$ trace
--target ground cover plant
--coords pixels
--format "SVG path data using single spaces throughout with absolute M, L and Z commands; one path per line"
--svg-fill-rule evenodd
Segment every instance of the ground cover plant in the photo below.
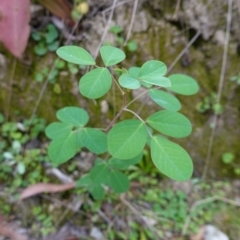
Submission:
M 122 106 L 110 124 L 101 128 L 92 128 L 87 125 L 89 121 L 89 115 L 84 108 L 73 106 L 68 106 L 61 109 L 56 114 L 59 122 L 51 123 L 46 129 L 46 135 L 52 140 L 48 149 L 48 155 L 53 164 L 59 165 L 66 162 L 74 156 L 81 148 L 85 148 L 98 156 L 93 167 L 87 175 L 81 177 L 77 182 L 77 187 L 86 187 L 89 192 L 97 199 L 103 198 L 105 193 L 104 186 L 111 188 L 114 192 L 119 193 L 126 192 L 129 188 L 129 178 L 120 171 L 140 162 L 146 145 L 150 148 L 151 158 L 156 168 L 163 174 L 172 179 L 179 181 L 185 181 L 191 177 L 193 170 L 193 166 L 191 158 L 187 152 L 179 145 L 169 140 L 167 137 L 178 138 L 182 138 L 188 136 L 192 130 L 191 122 L 182 114 L 178 112 L 181 108 L 181 104 L 177 98 L 167 91 L 184 95 L 191 95 L 196 93 L 199 89 L 197 82 L 192 78 L 183 74 L 174 74 L 166 77 L 167 67 L 163 62 L 155 60 L 150 60 L 146 62 L 140 67 L 132 67 L 128 69 L 113 67 L 125 59 L 125 54 L 121 49 L 111 46 L 101 46 L 100 53 L 104 66 L 102 67 L 96 65 L 96 62 L 89 52 L 82 48 L 77 46 L 65 46 L 58 49 L 57 53 L 59 57 L 71 63 L 85 65 L 93 68 L 88 72 L 82 76 L 79 82 L 79 91 L 84 97 L 95 100 L 100 98 L 109 92 L 113 84 L 117 86 L 122 96 Z M 140 96 L 127 102 L 127 92 L 140 88 L 141 87 L 145 88 L 145 92 L 141 95 L 148 94 L 152 101 L 164 109 L 151 115 L 144 120 L 135 112 L 128 107 Z M 117 121 L 123 112 L 130 112 L 133 117 L 122 121 Z

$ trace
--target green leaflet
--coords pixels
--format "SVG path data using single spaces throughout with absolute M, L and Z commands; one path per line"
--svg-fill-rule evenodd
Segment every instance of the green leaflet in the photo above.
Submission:
M 160 106 L 168 110 L 175 111 L 179 111 L 181 108 L 181 104 L 178 99 L 174 96 L 164 91 L 155 89 L 150 89 L 149 91 L 149 95 L 152 100 Z
M 112 46 L 102 46 L 100 49 L 100 54 L 105 65 L 106 67 L 111 66 L 116 64 L 124 60 L 126 57 L 125 53 L 120 49 Z
M 73 127 L 71 124 L 59 122 L 54 122 L 47 126 L 47 128 L 45 130 L 46 136 L 51 139 L 64 137 L 65 136 L 69 135 Z
M 193 170 L 193 166 L 192 161 L 190 157 L 186 151 L 183 148 L 176 144 L 170 141 L 158 136 L 156 136 L 152 138 L 151 145 L 151 155 L 153 162 L 158 169 L 160 171 L 168 177 L 177 181 L 183 181 L 187 180 L 192 176 Z
M 107 150 L 107 138 L 106 134 L 101 131 L 97 129 L 91 128 L 84 128 L 81 132 L 80 138 L 82 143 L 87 149 L 96 154 L 100 154 L 106 152 Z
M 147 137 L 147 132 L 145 124 L 139 120 L 126 120 L 117 124 L 112 128 L 108 134 L 107 140 L 108 142 L 108 148 L 113 157 L 120 159 L 129 159 L 134 157 L 138 155 L 143 149 L 145 145 Z
M 192 95 L 198 92 L 199 91 L 199 87 L 197 82 L 196 81 L 196 80 L 189 76 L 182 74 L 174 74 L 170 76 L 169 75 L 170 82 L 171 80 L 171 85 L 168 89 L 174 92 L 184 95 Z
M 117 171 L 110 171 L 109 173 L 108 186 L 112 188 L 116 193 L 121 193 L 125 192 L 129 189 L 130 183 L 126 175 L 121 172 Z
M 79 179 L 76 183 L 76 187 L 86 187 L 88 190 L 96 200 L 102 200 L 104 198 L 105 192 L 103 188 L 99 183 L 92 180 L 90 174 L 87 174 Z
M 48 153 L 49 157 L 54 163 L 61 164 L 65 162 L 71 158 L 75 155 L 78 149 L 78 146 L 76 138 L 76 133 L 75 133 L 71 131 L 67 136 L 60 137 L 53 140 L 50 144 L 48 148 Z
M 141 85 L 139 81 L 135 78 L 128 74 L 122 74 L 119 78 L 119 84 L 123 87 L 129 89 L 136 89 L 140 88 Z
M 130 75 L 134 78 L 138 79 L 139 74 L 140 72 L 140 68 L 138 67 L 131 67 L 131 69 L 130 67 L 128 71 Z
M 83 96 L 84 96 L 91 99 L 97 99 L 101 97 L 107 93 L 110 90 L 112 83 L 111 75 L 108 69 L 101 67 L 90 71 L 81 78 L 79 84 L 79 90 Z
M 89 120 L 89 116 L 87 112 L 84 109 L 76 107 L 67 107 L 60 109 L 57 113 L 57 118 L 64 123 L 70 124 L 76 127 L 81 127 L 87 124 Z
M 102 164 L 98 164 L 93 167 L 90 172 L 91 173 L 89 173 L 92 180 L 93 181 L 99 184 L 106 184 L 107 180 L 108 181 L 109 169 L 106 163 L 105 165 L 105 162 L 102 162 Z
M 91 55 L 84 49 L 80 47 L 76 46 L 64 46 L 59 48 L 58 47 L 57 54 L 58 56 L 63 59 L 71 63 L 85 65 L 95 65 L 95 61 Z
M 175 112 L 167 110 L 163 110 L 153 114 L 149 117 L 148 117 L 146 121 L 151 127 L 164 134 L 168 136 L 179 138 L 185 137 L 189 135 L 192 131 L 192 127 L 190 121 L 183 115 L 177 112 Z

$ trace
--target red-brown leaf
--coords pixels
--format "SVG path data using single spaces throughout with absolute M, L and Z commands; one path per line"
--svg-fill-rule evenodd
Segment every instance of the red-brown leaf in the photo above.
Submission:
M 19 234 L 13 226 L 12 224 L 6 222 L 6 221 L 3 216 L 0 215 L 0 235 L 4 236 L 12 240 L 26 240 L 28 239 L 27 236 Z
M 21 58 L 24 51 L 27 45 L 28 40 L 30 32 L 29 22 L 30 20 L 30 0 L 1 0 L 0 9 L 0 40 L 9 51 L 16 57 Z
M 60 192 L 65 191 L 71 189 L 75 187 L 75 182 L 71 182 L 73 183 L 63 184 L 59 184 L 41 183 L 35 184 L 28 187 L 24 190 L 23 191 L 20 196 L 20 200 L 22 200 L 29 197 L 36 195 L 40 193 L 46 192 L 49 193 Z

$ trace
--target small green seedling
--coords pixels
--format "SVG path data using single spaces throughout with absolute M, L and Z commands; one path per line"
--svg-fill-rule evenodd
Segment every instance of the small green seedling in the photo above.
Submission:
M 56 51 L 59 46 L 59 42 L 58 37 L 59 37 L 59 33 L 56 27 L 52 24 L 48 24 L 47 27 L 40 32 L 33 32 L 31 35 L 33 39 L 34 40 L 38 43 L 37 44 L 34 48 L 34 52 L 39 56 L 43 56 L 47 54 L 48 51 Z
M 229 165 L 230 165 L 232 169 L 236 175 L 240 175 L 240 168 L 239 164 L 236 163 L 236 157 L 233 153 L 229 152 L 226 152 L 222 154 L 221 159 L 224 164 Z
M 217 103 L 217 94 L 215 93 L 211 93 L 210 95 L 205 97 L 202 102 L 199 102 L 196 107 L 197 111 L 201 113 L 205 113 L 211 110 L 213 113 L 218 115 L 222 114 L 223 110 L 223 106 L 219 103 Z
M 222 162 L 226 164 L 230 164 L 234 161 L 235 157 L 235 155 L 229 152 L 225 152 L 222 156 Z
M 123 31 L 122 27 L 118 26 L 119 25 L 115 25 L 113 26 L 108 30 L 116 36 L 116 45 L 120 47 L 123 46 L 124 42 Z M 137 50 L 138 46 L 137 42 L 136 41 L 132 39 L 133 40 L 129 40 L 126 45 L 128 50 L 131 52 L 133 52 Z
M 239 86 L 240 84 L 240 72 L 236 75 L 231 77 L 230 80 L 237 83 Z
M 118 194 L 127 191 L 130 185 L 128 177 L 121 171 L 141 161 L 146 144 L 149 144 L 152 160 L 157 169 L 170 178 L 179 181 L 185 181 L 191 177 L 193 170 L 193 164 L 190 156 L 182 147 L 168 139 L 167 137 L 176 138 L 182 138 L 187 136 L 191 133 L 192 129 L 191 123 L 185 116 L 178 112 L 181 108 L 181 104 L 177 98 L 169 92 L 185 95 L 191 95 L 197 93 L 199 89 L 197 82 L 192 78 L 183 74 L 174 74 L 166 77 L 167 69 L 166 65 L 162 62 L 157 60 L 150 60 L 146 62 L 140 67 L 132 67 L 128 69 L 120 69 L 121 73 L 119 77 L 114 72 L 115 68 L 119 73 L 119 68 L 112 67 L 125 59 L 125 54 L 121 49 L 111 46 L 101 46 L 100 53 L 104 66 L 97 66 L 95 61 L 88 51 L 78 46 L 65 46 L 59 48 L 57 51 L 58 56 L 70 63 L 91 66 L 91 70 L 81 77 L 79 84 L 79 91 L 84 97 L 95 100 L 103 97 L 109 92 L 113 84 L 117 86 L 122 96 L 122 106 L 118 113 L 109 125 L 105 126 L 101 129 L 89 126 L 89 114 L 85 109 L 74 106 L 68 106 L 61 109 L 56 114 L 59 121 L 51 124 L 46 129 L 46 135 L 52 140 L 48 149 L 48 154 L 51 161 L 55 164 L 59 165 L 66 162 L 73 157 L 83 148 L 99 156 L 94 165 L 88 174 L 81 177 L 77 183 L 77 187 L 85 187 L 96 199 L 100 199 L 104 197 L 106 186 Z M 158 111 L 144 119 L 131 109 L 129 107 L 138 97 L 127 103 L 127 96 L 132 90 L 142 88 L 146 89 L 144 94 L 148 94 L 152 101 L 163 108 L 165 110 Z M 120 121 L 117 119 L 125 112 L 130 112 L 133 116 L 133 118 Z

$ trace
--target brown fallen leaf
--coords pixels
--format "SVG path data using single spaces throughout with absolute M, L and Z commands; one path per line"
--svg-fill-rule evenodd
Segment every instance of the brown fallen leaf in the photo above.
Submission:
M 0 215 L 0 235 L 2 235 L 10 239 L 11 240 L 26 240 L 29 238 L 26 236 L 18 233 L 12 224 L 6 222 L 5 218 L 4 217 Z
M 61 192 L 64 191 L 74 188 L 76 184 L 75 182 L 70 182 L 72 183 L 63 184 L 59 184 L 41 183 L 31 185 L 24 190 L 23 191 L 20 196 L 20 199 L 18 200 L 22 200 L 27 198 L 44 192 L 49 193 Z

